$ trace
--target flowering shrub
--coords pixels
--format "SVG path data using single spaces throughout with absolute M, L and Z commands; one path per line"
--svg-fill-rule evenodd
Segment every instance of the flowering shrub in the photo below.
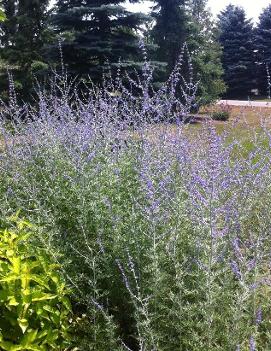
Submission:
M 59 350 L 64 348 L 69 345 L 68 341 L 69 337 L 69 323 L 68 321 L 71 310 L 70 304 L 64 283 L 57 272 L 57 266 L 49 263 L 47 255 L 43 251 L 37 249 L 35 254 L 32 253 L 29 244 L 29 238 L 32 234 L 30 230 L 31 226 L 27 221 L 17 221 L 17 228 L 13 228 L 0 230 L 0 313 L 1 317 L 0 324 L 0 346 L 2 350 L 12 351 L 15 350 Z
M 196 351 L 227 350 L 268 350 L 270 343 L 270 234 L 271 134 L 265 126 L 255 133 L 249 150 L 240 140 L 229 138 L 227 133 L 218 134 L 211 124 L 203 125 L 200 134 L 192 136 L 192 127 L 183 123 L 189 111 L 189 103 L 194 100 L 192 82 L 182 81 L 180 63 L 167 83 L 157 92 L 151 89 L 152 71 L 146 62 L 142 77 L 133 80 L 127 77 L 131 89 L 123 85 L 120 78 L 107 81 L 102 88 L 92 87 L 82 98 L 68 79 L 56 78 L 50 92 L 41 91 L 36 107 L 18 107 L 12 93 L 10 106 L 3 106 L 0 112 L 2 117 L 1 132 L 3 143 L 0 162 L 0 181 L 1 213 L 6 214 L 19 208 L 32 220 L 46 228 L 47 235 L 40 235 L 39 240 L 63 265 L 66 278 L 73 287 L 76 308 L 82 317 L 76 327 L 78 347 L 84 350 Z M 176 98 L 175 89 L 183 93 L 182 101 Z

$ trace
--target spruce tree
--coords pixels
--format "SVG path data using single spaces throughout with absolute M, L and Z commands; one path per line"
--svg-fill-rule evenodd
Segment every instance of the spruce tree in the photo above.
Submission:
M 155 24 L 152 33 L 154 41 L 158 46 L 156 56 L 158 61 L 167 63 L 167 73 L 171 72 L 177 61 L 182 47 L 186 39 L 186 22 L 187 18 L 185 12 L 185 0 L 156 0 L 153 8 L 152 15 L 155 20 Z
M 267 74 L 268 70 L 271 71 L 271 5 L 264 9 L 259 18 L 259 22 L 255 31 L 255 50 L 257 50 L 257 55 L 258 71 L 257 77 L 258 87 L 260 91 L 261 95 L 266 96 L 268 88 L 268 81 Z
M 251 89 L 255 88 L 253 72 L 255 68 L 253 44 L 253 26 L 251 20 L 247 19 L 244 9 L 237 6 L 229 5 L 225 10 L 220 13 L 219 17 L 219 28 L 220 32 L 219 36 L 219 40 L 223 48 L 222 62 L 225 73 L 224 74 L 224 79 L 228 88 L 226 96 L 229 98 L 247 98 L 251 93 Z
M 122 5 L 126 0 L 57 0 L 55 10 L 52 20 L 57 32 L 62 39 L 62 47 L 64 59 L 70 73 L 78 75 L 81 77 L 89 77 L 94 81 L 101 81 L 103 73 L 108 69 L 108 62 L 111 68 L 120 64 L 127 70 L 133 68 L 137 65 L 136 61 L 139 53 L 139 39 L 137 33 L 145 16 L 141 14 L 131 13 Z M 53 53 L 57 51 L 52 50 Z
M 225 84 L 222 78 L 223 72 L 221 59 L 222 53 L 222 48 L 218 42 L 217 31 L 210 12 L 207 6 L 207 0 L 189 0 L 186 5 L 187 19 L 187 43 L 191 55 L 192 63 L 195 74 L 195 79 L 199 81 L 198 98 L 198 104 L 207 104 L 212 102 L 219 98 L 225 91 Z
M 216 38 L 214 24 L 211 18 L 211 14 L 207 9 L 207 0 L 172 0 L 168 1 L 162 0 L 157 1 L 152 13 L 155 20 L 155 24 L 152 32 L 153 42 L 159 46 L 156 55 L 156 59 L 167 64 L 166 74 L 160 76 L 160 80 L 164 80 L 172 70 L 176 63 L 182 47 L 186 42 L 193 67 L 193 79 L 200 82 L 198 91 L 197 104 L 205 104 L 216 100 L 225 90 L 225 84 L 221 78 L 223 71 L 221 61 L 221 48 Z M 188 62 L 184 62 L 182 74 L 186 79 L 190 78 L 189 66 Z
M 16 85 L 22 89 L 26 94 L 30 92 L 32 85 L 32 73 L 37 73 L 42 71 L 48 67 L 43 60 L 43 48 L 47 38 L 47 28 L 48 8 L 49 0 L 2 0 L 2 8 L 6 18 L 4 22 L 0 24 L 1 33 L 0 36 L 1 45 L 0 54 L 2 63 L 1 82 L 3 90 L 6 85 L 6 68 L 12 69 Z

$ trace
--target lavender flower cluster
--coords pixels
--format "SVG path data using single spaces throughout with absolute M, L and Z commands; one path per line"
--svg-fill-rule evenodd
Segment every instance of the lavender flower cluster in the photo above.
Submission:
M 82 315 L 75 334 L 78 348 L 84 350 L 138 350 L 142 351 L 207 350 L 268 350 L 271 340 L 270 326 L 271 200 L 270 186 L 271 134 L 266 126 L 253 134 L 252 147 L 246 148 L 241 140 L 231 138 L 228 132 L 218 134 L 211 122 L 204 124 L 199 132 L 193 134 L 194 128 L 186 123 L 191 105 L 195 99 L 196 84 L 182 77 L 182 58 L 169 79 L 157 92 L 152 87 L 152 68 L 146 61 L 142 75 L 122 80 L 120 71 L 115 79 L 108 78 L 103 87 L 87 87 L 82 94 L 66 76 L 55 76 L 50 92 L 39 90 L 37 102 L 32 106 L 18 106 L 12 86 L 10 104 L 1 106 L 0 143 L 0 174 L 1 218 L 18 210 L 45 230 L 36 236 L 63 268 L 63 273 L 73 291 L 75 314 Z

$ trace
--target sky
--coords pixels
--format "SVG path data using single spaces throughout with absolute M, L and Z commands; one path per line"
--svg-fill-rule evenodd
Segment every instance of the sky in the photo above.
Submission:
M 229 4 L 238 5 L 243 7 L 246 11 L 249 18 L 254 18 L 252 19 L 256 22 L 260 13 L 261 13 L 263 8 L 267 7 L 270 3 L 271 6 L 271 0 L 209 0 L 209 6 L 214 16 L 216 15 Z M 129 5 L 130 9 L 137 11 L 148 11 L 149 7 L 152 3 L 149 1 L 143 1 L 141 4 Z
M 260 13 L 261 13 L 263 8 L 267 7 L 270 3 L 271 6 L 271 0 L 209 0 L 209 6 L 214 16 L 215 16 L 229 4 L 237 5 L 241 6 L 246 10 L 248 17 L 253 19 L 256 23 Z M 146 0 L 139 4 L 129 4 L 128 7 L 131 10 L 143 12 L 147 12 L 153 2 L 152 2 Z M 51 0 L 51 4 L 53 4 L 55 0 Z

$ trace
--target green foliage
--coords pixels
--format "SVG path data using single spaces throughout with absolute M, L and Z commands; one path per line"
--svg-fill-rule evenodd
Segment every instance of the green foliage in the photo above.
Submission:
M 32 0 L 22 1 L 6 0 L 1 3 L 6 20 L 0 24 L 1 33 L 0 34 L 1 44 L 0 55 L 2 60 L 6 63 L 13 75 L 15 80 L 19 81 L 23 88 L 19 93 L 24 98 L 29 97 L 33 90 L 33 72 L 31 67 L 34 62 L 38 61 L 45 62 L 43 50 L 45 45 L 51 36 L 51 32 L 47 22 L 49 14 L 48 9 L 49 0 Z M 9 80 L 5 69 L 1 72 L 1 84 L 2 96 L 4 95 L 3 90 L 8 91 Z
M 244 9 L 229 4 L 225 10 L 220 13 L 218 26 L 220 31 L 219 40 L 223 48 L 222 62 L 224 71 L 224 79 L 228 88 L 226 96 L 230 98 L 246 98 L 251 94 L 251 90 L 255 88 L 256 84 L 253 80 L 255 72 L 253 38 L 253 25 L 251 21 L 247 19 Z
M 6 18 L 6 16 L 3 10 L 1 8 L 0 11 L 0 22 L 4 21 Z
M 221 64 L 222 49 L 218 42 L 217 31 L 210 12 L 207 8 L 207 0 L 190 0 L 186 5 L 186 10 L 188 19 L 187 28 L 187 44 L 191 54 L 191 58 L 195 77 L 195 79 L 199 80 L 198 94 L 198 105 L 206 105 L 215 101 L 226 91 L 225 83 L 222 78 L 223 73 L 222 62 Z
M 153 29 L 152 30 L 152 36 L 156 45 L 158 45 L 158 49 L 156 53 L 156 56 L 159 61 L 167 63 L 167 75 L 171 72 L 177 61 L 181 51 L 181 49 L 186 39 L 186 27 L 185 0 L 157 0 L 152 15 L 156 21 Z
M 152 14 L 156 22 L 151 32 L 151 36 L 158 49 L 155 53 L 155 59 L 167 63 L 167 69 L 159 74 L 159 78 L 163 80 L 167 74 L 169 74 L 176 63 L 181 52 L 182 47 L 186 42 L 191 57 L 186 59 L 192 63 L 193 68 L 194 80 L 199 82 L 197 96 L 197 105 L 206 105 L 218 99 L 225 91 L 225 85 L 222 79 L 223 72 L 221 60 L 222 51 L 217 39 L 217 32 L 211 14 L 207 9 L 207 2 L 204 0 L 199 0 L 181 1 L 183 0 L 165 1 L 157 1 Z M 190 68 L 183 67 L 182 75 L 188 80 Z
M 22 350 L 44 351 L 47 350 L 60 350 L 69 345 L 69 327 L 70 329 L 69 317 L 71 314 L 71 307 L 68 296 L 68 292 L 63 281 L 58 272 L 58 266 L 51 263 L 44 251 L 37 247 L 33 250 L 30 239 L 33 235 L 30 223 L 16 218 L 12 218 L 16 225 L 9 228 L 0 230 L 0 343 L 1 350 L 11 351 Z
M 264 9 L 259 18 L 259 21 L 255 30 L 255 43 L 254 41 L 255 50 L 257 50 L 257 54 L 256 56 L 258 65 L 257 66 L 257 79 L 258 87 L 262 96 L 267 96 L 267 90 L 268 86 L 267 73 L 266 66 L 268 66 L 270 71 L 271 63 L 271 5 L 270 5 Z
M 227 121 L 230 117 L 230 113 L 226 111 L 217 111 L 212 114 L 212 119 L 219 121 Z
M 123 0 L 111 1 L 101 0 L 93 2 L 89 1 L 68 0 L 64 2 L 60 0 L 56 2 L 54 15 L 52 17 L 52 22 L 57 33 L 62 40 L 62 47 L 64 60 L 68 67 L 69 72 L 73 73 L 85 78 L 89 77 L 95 81 L 101 81 L 103 73 L 108 73 L 108 62 L 111 67 L 116 67 L 121 60 L 121 66 L 127 70 L 133 69 L 139 64 L 134 61 L 140 61 L 136 58 L 139 53 L 139 39 L 137 32 L 140 28 L 141 24 L 146 20 L 147 16 L 140 14 L 131 13 L 122 6 Z M 58 42 L 56 45 L 51 47 L 49 54 L 54 62 L 59 61 L 59 53 Z
M 95 3 L 79 0 L 57 1 L 53 10 L 48 10 L 49 0 L 30 0 L 24 1 L 4 0 L 2 9 L 6 19 L 0 26 L 1 30 L 0 36 L 2 45 L 0 51 L 1 60 L 0 75 L 1 81 L 0 86 L 2 99 L 8 100 L 8 91 L 9 78 L 7 74 L 7 68 L 11 71 L 18 88 L 18 96 L 27 100 L 34 94 L 33 82 L 37 79 L 44 80 L 51 66 L 57 68 L 65 62 L 69 72 L 80 77 L 84 83 L 89 80 L 101 82 L 103 77 L 111 75 L 111 70 L 115 72 L 117 67 L 134 74 L 134 69 L 143 65 L 140 58 L 139 37 L 138 33 L 143 32 L 149 49 L 152 63 L 156 70 L 154 77 L 154 86 L 160 86 L 160 82 L 165 81 L 178 59 L 183 44 L 187 42 L 192 55 L 192 62 L 194 67 L 195 79 L 200 79 L 197 104 L 206 104 L 212 102 L 226 89 L 221 79 L 222 72 L 220 58 L 221 53 L 210 17 L 204 0 L 185 0 L 156 1 L 152 14 L 155 22 L 152 29 L 150 16 L 127 11 L 122 0 L 112 1 L 101 0 Z M 58 48 L 61 41 L 62 54 Z M 144 26 L 149 29 L 144 33 Z M 183 76 L 188 76 L 187 69 Z

